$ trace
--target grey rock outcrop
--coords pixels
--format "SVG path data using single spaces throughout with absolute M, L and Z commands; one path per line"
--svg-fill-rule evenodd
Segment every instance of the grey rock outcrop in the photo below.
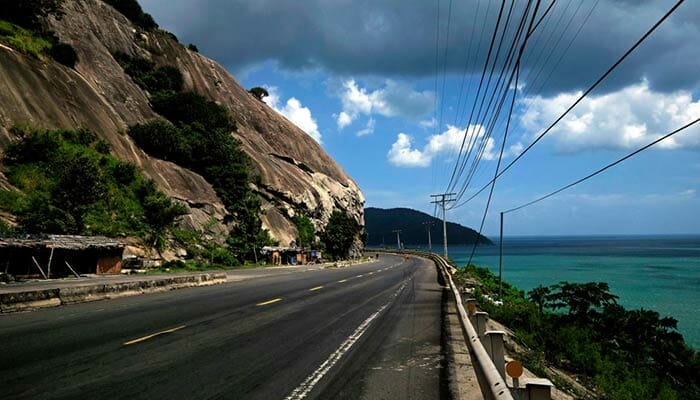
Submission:
M 110 6 L 99 0 L 69 0 L 64 4 L 65 14 L 60 20 L 50 19 L 48 23 L 62 41 L 73 46 L 80 59 L 73 70 L 50 60 L 38 60 L 0 45 L 0 146 L 12 139 L 7 129 L 19 123 L 42 128 L 89 128 L 111 144 L 113 155 L 138 165 L 147 176 L 155 180 L 161 190 L 187 206 L 189 212 L 182 223 L 190 228 L 203 231 L 220 238 L 229 231 L 227 211 L 211 186 L 202 176 L 175 164 L 148 156 L 124 133 L 128 126 L 158 118 L 149 105 L 148 94 L 137 86 L 112 57 L 119 51 L 135 57 L 147 58 L 159 65 L 177 66 L 184 76 L 186 89 L 195 91 L 227 108 L 237 124 L 237 131 L 232 133 L 252 160 L 254 170 L 261 178 L 255 189 L 263 200 L 262 221 L 273 237 L 285 245 L 296 238 L 296 229 L 290 219 L 300 209 L 310 216 L 318 231 L 323 228 L 334 208 L 342 209 L 363 225 L 364 198 L 358 186 L 312 138 L 275 111 L 251 95 L 218 63 L 184 47 L 170 34 L 159 30 L 148 32 L 139 29 Z M 8 187 L 6 179 L 0 175 L 0 186 Z

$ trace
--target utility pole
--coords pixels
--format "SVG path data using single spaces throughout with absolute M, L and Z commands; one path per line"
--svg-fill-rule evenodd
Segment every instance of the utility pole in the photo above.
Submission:
M 436 194 L 429 196 L 436 199 L 430 203 L 440 204 L 442 208 L 443 230 L 444 257 L 447 258 L 448 256 L 447 242 L 446 221 L 446 203 L 453 202 L 457 200 L 453 197 L 457 193 L 443 193 L 441 194 Z
M 397 247 L 400 251 L 401 249 L 400 232 L 401 234 L 402 230 L 393 230 L 392 232 L 397 234 Z
M 503 250 L 503 232 L 504 218 L 504 214 L 502 211 L 500 214 L 500 229 L 499 252 L 499 299 L 502 300 L 502 272 Z
M 429 251 L 432 252 L 431 230 L 434 223 L 434 221 L 426 221 L 421 224 L 426 225 L 428 236 Z

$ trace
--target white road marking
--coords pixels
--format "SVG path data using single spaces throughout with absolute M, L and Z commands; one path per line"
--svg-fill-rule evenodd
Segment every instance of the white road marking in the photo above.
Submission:
M 406 286 L 407 282 L 404 282 L 393 295 L 391 300 L 382 306 L 374 313 L 361 323 L 358 327 L 328 358 L 289 395 L 284 400 L 297 400 L 306 398 L 316 385 L 330 370 L 351 348 L 361 337 L 367 330 L 372 322 L 383 312 Z

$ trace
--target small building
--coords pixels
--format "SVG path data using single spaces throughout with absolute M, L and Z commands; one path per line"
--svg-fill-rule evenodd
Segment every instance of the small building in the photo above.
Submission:
M 19 277 L 40 277 L 52 278 L 70 276 L 77 274 L 117 274 L 121 272 L 124 244 L 109 238 L 98 236 L 57 235 L 30 235 L 19 237 L 0 237 L 0 271 Z
M 321 258 L 321 252 L 316 250 L 304 250 L 298 247 L 265 246 L 261 250 L 261 254 L 265 257 L 268 264 L 277 265 L 302 265 L 320 262 Z

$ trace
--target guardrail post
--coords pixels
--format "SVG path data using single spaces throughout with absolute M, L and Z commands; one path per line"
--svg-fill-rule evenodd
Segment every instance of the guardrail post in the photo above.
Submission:
M 477 309 L 476 308 L 476 299 L 472 298 L 467 298 L 465 301 L 469 320 L 473 327 L 476 327 L 476 323 L 475 314 Z
M 489 343 L 485 347 L 496 368 L 503 379 L 505 379 L 505 368 L 504 345 L 504 338 L 505 332 L 501 331 L 485 331 L 485 342 Z
M 537 379 L 529 379 L 525 386 L 527 391 L 529 400 L 551 400 L 551 387 L 554 385 L 547 379 L 543 379 L 537 378 Z
M 488 318 L 488 313 L 479 311 L 475 313 L 476 325 L 475 327 L 478 336 L 483 342 L 483 338 L 486 331 L 486 322 Z

